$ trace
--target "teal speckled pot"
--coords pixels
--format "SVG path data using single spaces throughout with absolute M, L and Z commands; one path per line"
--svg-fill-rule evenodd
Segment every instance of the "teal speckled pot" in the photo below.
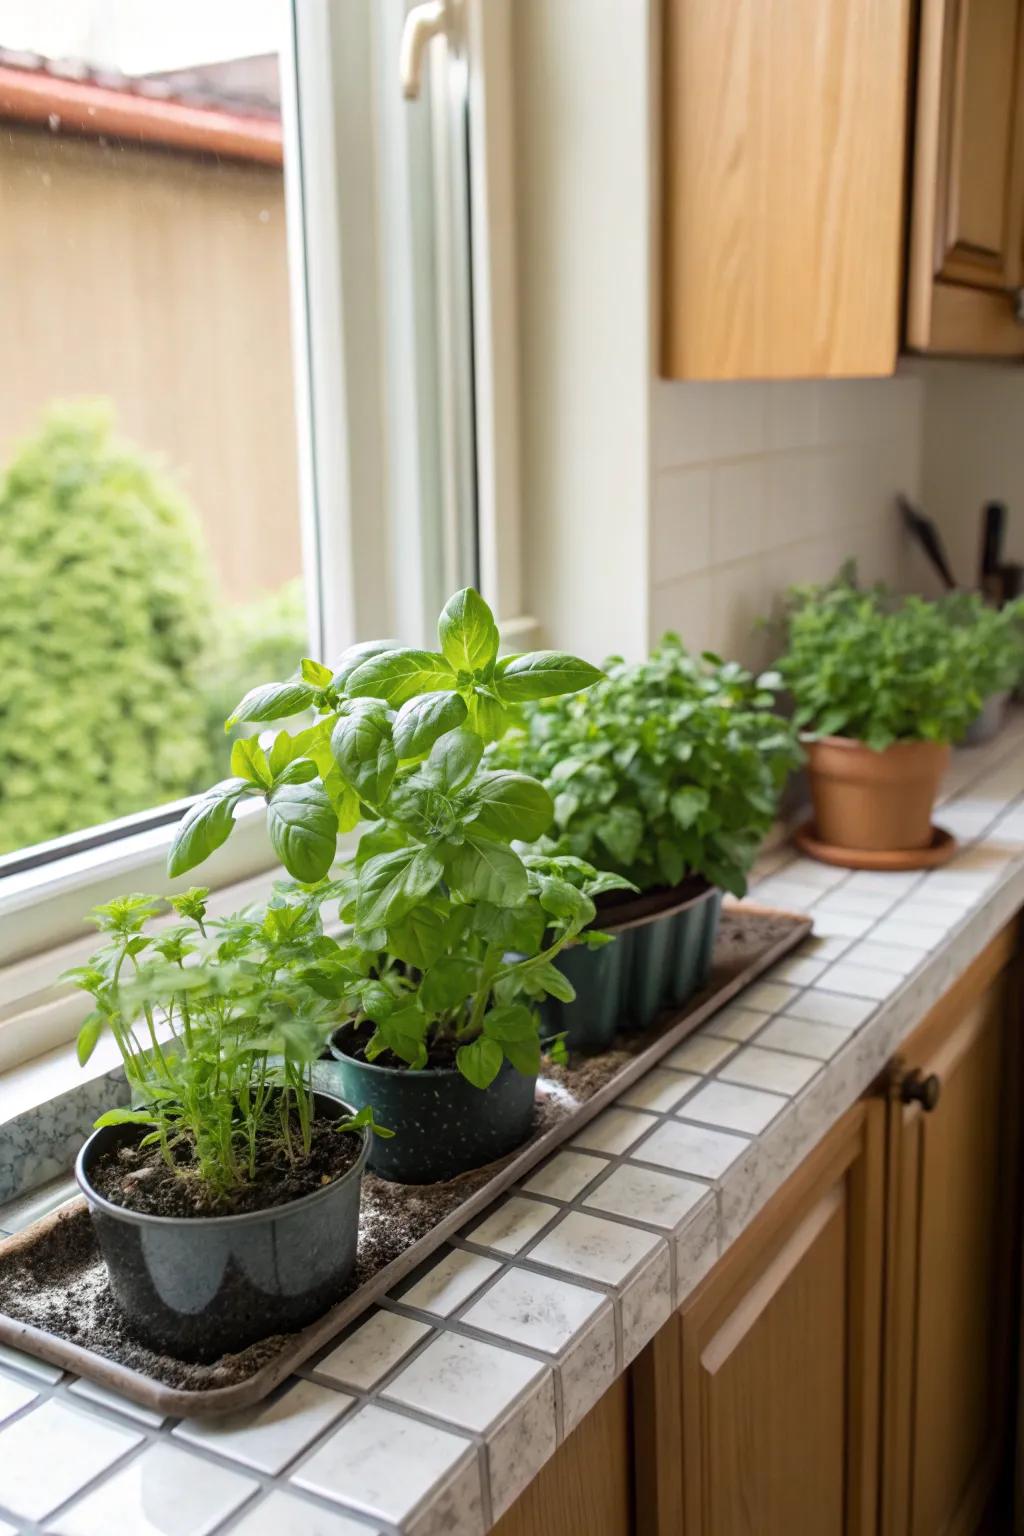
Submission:
M 424 1069 L 394 1068 L 367 1062 L 346 1053 L 341 1044 L 347 1031 L 340 1030 L 331 1038 L 331 1060 L 318 1063 L 318 1079 L 333 1078 L 332 1091 L 359 1107 L 370 1104 L 376 1123 L 396 1132 L 392 1138 L 371 1137 L 369 1168 L 381 1177 L 402 1183 L 423 1184 L 445 1180 L 505 1156 L 529 1137 L 533 1122 L 536 1078 L 523 1076 L 506 1061 L 487 1090 L 477 1089 L 455 1069 Z
M 721 909 L 722 892 L 705 885 L 695 893 L 692 881 L 672 890 L 620 903 L 606 921 L 599 915 L 595 925 L 616 935 L 612 943 L 592 951 L 579 944 L 560 953 L 555 963 L 573 984 L 577 998 L 568 1004 L 549 998 L 542 1007 L 544 1035 L 565 1032 L 568 1049 L 595 1053 L 609 1048 L 617 1031 L 625 1029 L 641 1031 L 651 1027 L 664 1009 L 679 1009 L 708 981 Z M 631 905 L 642 910 L 635 918 L 626 915 Z

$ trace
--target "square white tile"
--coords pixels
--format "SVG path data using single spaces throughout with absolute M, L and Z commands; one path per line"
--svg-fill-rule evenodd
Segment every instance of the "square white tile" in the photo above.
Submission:
M 659 1112 L 668 1112 L 701 1082 L 701 1076 L 691 1073 L 654 1068 L 621 1093 L 617 1102 L 624 1105 Z
M 773 876 L 757 885 L 750 893 L 750 899 L 753 903 L 798 912 L 807 912 L 823 895 L 822 887 L 788 879 L 787 870 L 782 876 Z
M 663 1123 L 644 1144 L 637 1155 L 645 1161 L 679 1172 L 707 1179 L 717 1179 L 750 1145 L 748 1138 L 679 1120 L 671 1120 Z
M 301 1378 L 275 1398 L 237 1413 L 182 1422 L 172 1431 L 176 1437 L 268 1474 L 278 1474 L 351 1406 L 355 1399 L 347 1394 Z
M 120 1394 L 83 1378 L 73 1382 L 68 1390 L 76 1397 L 82 1398 L 104 1407 L 121 1413 L 149 1427 L 158 1428 L 164 1421 L 165 1415 L 155 1410 L 147 1408 L 128 1399 Z
M 777 1094 L 726 1082 L 717 1079 L 708 1083 L 682 1107 L 685 1117 L 695 1119 L 716 1127 L 753 1134 L 760 1133 L 786 1105 L 786 1099 Z
M 470 1465 L 476 1474 L 476 1452 L 472 1441 L 371 1403 L 354 1412 L 291 1476 L 296 1485 L 365 1513 L 398 1524 L 413 1514 L 438 1483 L 455 1475 L 461 1464 Z
M 57 1383 L 64 1373 L 58 1368 L 9 1346 L 0 1344 L 0 1365 L 6 1365 L 48 1384 Z
M 873 920 L 865 917 L 827 912 L 819 914 L 816 912 L 814 918 L 814 934 L 817 938 L 848 939 L 863 937 L 873 925 Z
M 919 899 L 915 896 L 902 902 L 894 915 L 900 922 L 914 924 L 919 923 L 931 928 L 937 928 L 947 932 L 955 927 L 964 920 L 965 913 L 962 908 L 944 903 Z
M 792 998 L 797 995 L 798 987 L 775 981 L 754 982 L 739 994 L 737 1001 L 738 1006 L 766 1013 L 774 1013 L 783 1009 Z
M 670 1247 L 664 1239 L 658 1239 L 658 1246 L 624 1284 L 621 1291 L 622 1347 L 624 1365 L 628 1365 L 662 1328 L 669 1318 L 673 1303 Z
M 900 920 L 901 909 L 897 908 L 893 917 L 882 924 L 873 937 L 878 941 L 889 946 L 907 947 L 917 950 L 930 951 L 946 943 L 947 933 L 946 928 Z
M 430 1325 L 380 1309 L 360 1325 L 314 1366 L 316 1372 L 342 1384 L 368 1391 L 381 1379 L 417 1344 L 431 1332 Z
M 719 1251 L 719 1218 L 718 1201 L 714 1192 L 709 1192 L 700 1205 L 696 1207 L 675 1235 L 675 1286 L 674 1305 L 678 1307 L 715 1264 Z
M 840 961 L 829 968 L 817 984 L 821 990 L 857 997 L 882 1000 L 903 985 L 903 977 L 891 971 L 878 970 L 846 961 Z
M 894 973 L 900 976 L 909 975 L 927 956 L 927 950 L 902 947 L 874 941 L 862 941 L 847 951 L 845 958 L 851 964 L 872 969 Z
M 513 1268 L 500 1278 L 463 1316 L 462 1321 L 483 1331 L 556 1355 L 565 1349 L 575 1334 L 581 1331 L 604 1306 L 610 1306 L 603 1293 L 551 1277 Z
M 21 1382 L 0 1372 L 0 1424 L 35 1400 L 38 1394 L 27 1382 Z
M 704 1027 L 710 1035 L 724 1038 L 736 1043 L 743 1043 L 747 1041 L 760 1030 L 771 1015 L 766 1011 L 758 1011 L 737 1005 L 730 1005 L 711 1017 Z
M 342 1514 L 334 1512 L 299 1495 L 275 1489 L 231 1528 L 232 1536 L 379 1536 L 376 1528 Z
M 614 1155 L 625 1151 L 636 1143 L 657 1121 L 655 1116 L 638 1111 L 612 1107 L 600 1114 L 574 1137 L 572 1146 Z
M 797 857 L 789 863 L 781 873 L 784 879 L 816 887 L 823 891 L 828 890 L 843 882 L 846 877 L 846 871 L 805 857 Z
M 759 1038 L 759 1044 L 777 1051 L 792 1051 L 798 1056 L 813 1057 L 826 1062 L 851 1038 L 852 1031 L 834 1026 L 797 1019 L 784 1015 L 773 1020 Z
M 471 1254 L 461 1250 L 452 1250 L 408 1289 L 393 1294 L 405 1304 L 443 1316 L 449 1315 L 500 1269 L 500 1262 L 482 1255 Z
M 912 889 L 921 878 L 920 873 L 916 871 L 900 872 L 856 871 L 847 879 L 846 888 L 852 891 L 886 895 L 890 894 L 897 898 Z
M 557 1207 L 525 1197 L 513 1196 L 506 1199 L 477 1225 L 462 1235 L 474 1243 L 508 1254 L 517 1253 L 558 1215 Z
M 559 1152 L 531 1174 L 522 1186 L 524 1191 L 564 1201 L 571 1200 L 609 1166 L 604 1158 L 567 1149 Z
M 638 1220 L 668 1231 L 674 1230 L 686 1216 L 708 1193 L 706 1185 L 681 1176 L 625 1162 L 605 1178 L 581 1202 L 589 1208 Z
M 112 1536 L 119 1531 L 137 1536 L 207 1536 L 256 1491 L 259 1485 L 252 1478 L 191 1455 L 167 1443 L 158 1441 L 67 1510 L 49 1529 L 62 1536 Z
M 812 984 L 826 968 L 825 960 L 798 957 L 779 962 L 770 973 L 772 980 L 784 982 L 801 987 Z
M 836 913 L 860 917 L 878 918 L 884 915 L 899 898 L 899 893 L 866 892 L 845 887 L 831 893 L 819 903 L 815 910 L 815 920 L 819 914 Z
M 486 1342 L 442 1331 L 415 1359 L 403 1368 L 384 1391 L 383 1397 L 468 1430 L 483 1433 L 508 1410 L 530 1386 L 548 1374 L 549 1368 L 529 1357 Z
M 0 1503 L 23 1518 L 40 1521 L 113 1463 L 141 1442 L 143 1436 L 126 1426 L 114 1424 L 60 1399 L 52 1398 L 0 1430 Z
M 488 1431 L 486 1445 L 487 1470 L 490 1489 L 492 1517 L 495 1521 L 507 1510 L 555 1452 L 557 1441 L 557 1429 L 554 1369 L 546 1369 L 503 1418 Z
M 791 1005 L 787 1012 L 788 1016 L 855 1029 L 877 1010 L 877 1003 L 873 1000 L 856 998 L 812 989 L 806 992 Z
M 702 1033 L 696 1033 L 685 1041 L 665 1058 L 665 1062 L 674 1069 L 701 1074 L 709 1073 L 731 1054 L 735 1047 L 735 1043 Z
M 664 1241 L 652 1233 L 595 1215 L 573 1211 L 563 1216 L 530 1252 L 530 1260 L 587 1280 L 596 1280 L 609 1285 L 621 1286 L 627 1278 Z
M 766 1049 L 759 1045 L 751 1045 L 744 1048 L 720 1069 L 720 1080 L 791 1096 L 797 1093 L 820 1069 L 820 1060 Z

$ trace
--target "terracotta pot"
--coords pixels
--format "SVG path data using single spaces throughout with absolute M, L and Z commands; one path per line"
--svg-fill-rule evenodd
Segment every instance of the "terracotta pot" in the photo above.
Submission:
M 860 742 L 842 737 L 827 737 L 805 744 L 817 835 L 822 842 L 849 849 L 876 850 L 918 849 L 926 847 L 932 839 L 932 810 L 939 783 L 949 760 L 949 745 L 924 741 L 898 742 L 878 753 Z

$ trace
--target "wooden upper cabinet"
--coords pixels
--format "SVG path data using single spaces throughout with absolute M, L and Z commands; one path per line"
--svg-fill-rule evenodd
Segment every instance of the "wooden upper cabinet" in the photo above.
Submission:
M 1017 295 L 1022 285 L 1022 215 L 1024 211 L 1024 70 L 1024 3 L 1020 0 L 922 0 L 921 15 L 907 302 L 907 343 L 912 349 L 952 354 L 1024 356 L 1024 326 L 1017 320 Z
M 909 13 L 908 0 L 665 0 L 663 43 L 663 167 L 662 372 L 683 380 L 888 375 L 895 367 L 899 341 Z

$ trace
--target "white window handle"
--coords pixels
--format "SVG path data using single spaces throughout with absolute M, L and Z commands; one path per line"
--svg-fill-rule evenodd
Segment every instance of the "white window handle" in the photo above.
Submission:
M 428 45 L 434 38 L 448 34 L 450 20 L 447 0 L 426 0 L 410 9 L 405 19 L 400 46 L 400 73 L 403 95 L 408 100 L 418 99 L 421 89 L 424 59 Z

